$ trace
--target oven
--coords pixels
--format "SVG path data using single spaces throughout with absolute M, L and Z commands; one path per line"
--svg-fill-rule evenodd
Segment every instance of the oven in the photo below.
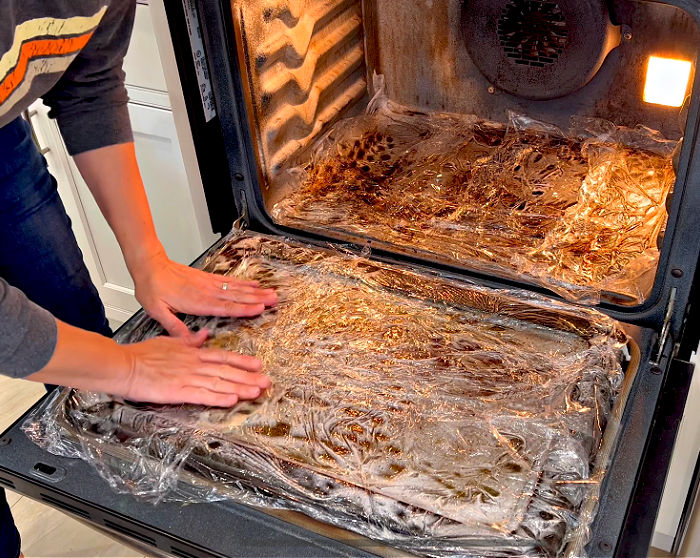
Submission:
M 165 4 L 213 228 L 226 236 L 194 264 L 221 273 L 251 273 L 282 289 L 288 312 L 247 325 L 189 319 L 189 325 L 213 327 L 217 344 L 241 351 L 264 350 L 286 390 L 278 406 L 239 408 L 239 414 L 150 408 L 69 390 L 46 398 L 0 437 L 0 483 L 91 522 L 177 556 L 323 555 L 646 556 L 693 368 L 689 360 L 699 338 L 695 279 L 700 247 L 700 156 L 695 151 L 698 130 L 697 55 L 700 33 L 700 2 L 517 0 L 269 0 L 218 2 L 186 0 Z M 139 312 L 115 335 L 123 342 L 158 334 L 158 327 Z M 333 418 L 342 425 L 321 440 L 294 432 L 297 426 Z M 382 407 L 395 411 L 397 430 L 386 431 Z M 329 365 L 344 371 L 342 390 L 335 390 Z M 387 462 L 366 469 L 376 445 Z M 464 384 L 459 369 L 486 380 Z M 311 396 L 315 390 L 331 393 L 323 402 Z M 255 328 L 271 331 L 266 346 Z

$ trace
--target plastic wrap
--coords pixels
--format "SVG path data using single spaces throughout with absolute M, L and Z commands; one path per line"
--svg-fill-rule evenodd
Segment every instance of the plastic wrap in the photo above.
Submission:
M 580 555 L 610 449 L 624 390 L 622 363 L 626 338 L 615 322 L 599 313 L 515 291 L 494 290 L 345 253 L 247 233 L 236 233 L 208 258 L 205 268 L 219 274 L 259 280 L 263 286 L 278 289 L 280 305 L 253 319 L 185 317 L 189 327 L 211 329 L 209 345 L 259 356 L 274 384 L 259 401 L 241 403 L 230 409 L 134 404 L 104 395 L 64 390 L 27 421 L 24 429 L 35 442 L 55 453 L 89 460 L 114 488 L 155 500 L 209 501 L 228 498 L 246 503 L 301 511 L 311 517 L 422 555 L 552 556 L 564 553 Z M 136 342 L 163 332 L 158 325 L 145 316 L 120 332 L 120 342 Z
M 574 118 L 566 134 L 556 127 L 511 113 L 508 126 L 464 115 L 414 112 L 387 99 L 380 88 L 364 115 L 340 121 L 319 142 L 308 159 L 283 175 L 289 195 L 276 203 L 270 213 L 280 223 L 309 230 L 355 235 L 383 243 L 391 250 L 401 250 L 480 271 L 539 283 L 570 299 L 596 304 L 601 296 L 626 304 L 642 302 L 652 285 L 658 259 L 657 239 L 666 221 L 665 200 L 675 181 L 671 152 L 677 144 L 646 128 L 628 129 L 595 118 Z

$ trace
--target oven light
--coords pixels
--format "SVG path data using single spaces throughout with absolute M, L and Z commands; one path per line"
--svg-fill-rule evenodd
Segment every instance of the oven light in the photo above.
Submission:
M 680 107 L 684 102 L 691 69 L 691 61 L 659 57 L 650 55 L 648 64 L 643 98 L 645 102 L 675 107 Z

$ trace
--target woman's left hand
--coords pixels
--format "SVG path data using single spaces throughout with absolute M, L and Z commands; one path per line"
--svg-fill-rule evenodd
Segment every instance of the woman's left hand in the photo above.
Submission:
M 175 314 L 180 313 L 213 316 L 251 317 L 259 315 L 265 308 L 277 305 L 277 295 L 273 289 L 261 289 L 257 281 L 248 281 L 207 273 L 172 261 L 163 254 L 148 259 L 148 263 L 139 267 L 133 274 L 136 298 L 150 316 L 155 319 L 174 337 L 187 337 L 191 334 L 188 328 Z

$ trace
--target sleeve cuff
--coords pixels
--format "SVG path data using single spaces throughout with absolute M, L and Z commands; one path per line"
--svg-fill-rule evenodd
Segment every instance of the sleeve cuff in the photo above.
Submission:
M 84 152 L 112 145 L 133 142 L 133 137 L 127 105 L 114 106 L 97 109 L 93 108 L 81 115 L 58 116 L 57 121 L 68 151 L 71 156 Z

